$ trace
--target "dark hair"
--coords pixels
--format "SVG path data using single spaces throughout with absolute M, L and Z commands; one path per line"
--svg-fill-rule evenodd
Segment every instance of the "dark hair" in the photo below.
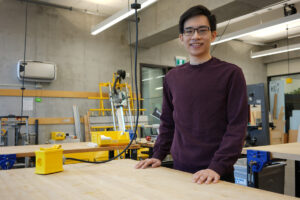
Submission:
M 212 31 L 216 31 L 216 19 L 215 15 L 214 15 L 205 7 L 201 5 L 198 5 L 190 8 L 181 15 L 179 22 L 179 29 L 180 33 L 183 33 L 184 31 L 184 25 L 185 21 L 193 17 L 200 15 L 206 16 L 209 22 L 210 26 L 210 30 Z

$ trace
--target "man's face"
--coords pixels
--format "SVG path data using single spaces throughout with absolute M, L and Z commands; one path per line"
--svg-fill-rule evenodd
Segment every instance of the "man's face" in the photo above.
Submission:
M 179 35 L 179 37 L 189 54 L 191 56 L 199 58 L 204 58 L 209 55 L 211 54 L 209 53 L 210 47 L 210 43 L 214 41 L 216 37 L 216 31 L 211 32 L 209 22 L 206 16 L 200 15 L 191 18 L 184 22 L 184 33 Z M 193 29 L 198 29 L 198 32 L 197 30 Z

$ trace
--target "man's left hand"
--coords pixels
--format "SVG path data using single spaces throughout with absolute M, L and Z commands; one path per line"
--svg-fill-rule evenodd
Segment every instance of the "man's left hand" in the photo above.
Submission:
M 203 183 L 207 184 L 214 183 L 218 183 L 220 179 L 220 175 L 216 172 L 214 170 L 208 169 L 204 169 L 206 170 L 201 170 L 197 172 L 194 174 L 193 175 L 193 182 L 200 184 L 204 184 Z

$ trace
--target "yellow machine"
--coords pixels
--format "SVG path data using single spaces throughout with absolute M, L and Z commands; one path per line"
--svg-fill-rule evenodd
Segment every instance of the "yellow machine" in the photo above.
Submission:
M 1 129 L 1 136 L 4 136 L 5 135 L 7 131 L 5 129 Z
M 66 136 L 67 135 L 63 132 L 51 132 L 51 139 L 54 140 L 64 140 Z
M 137 160 L 143 160 L 149 158 L 149 155 L 142 152 L 149 152 L 149 148 L 140 148 L 139 150 L 138 148 L 137 155 Z
M 38 174 L 48 174 L 63 171 L 63 149 L 61 149 L 61 145 L 54 145 L 53 147 L 49 148 L 40 148 L 40 150 L 35 151 L 36 159 L 36 168 L 35 173 Z
M 134 105 L 133 101 L 137 99 L 134 97 L 130 86 L 126 83 L 120 83 L 124 78 L 125 80 L 126 72 L 122 70 L 118 70 L 118 72 L 113 74 L 112 82 L 104 83 L 99 83 L 99 91 L 100 97 L 90 97 L 89 99 L 100 99 L 100 109 L 90 109 L 90 111 L 99 111 L 99 115 L 103 116 L 108 114 L 112 116 L 113 126 L 110 127 L 106 126 L 91 126 L 91 139 L 93 143 L 96 143 L 100 146 L 104 146 L 125 145 L 129 144 L 130 140 L 130 135 L 129 130 L 133 131 L 135 125 L 134 125 L 132 113 L 136 114 L 136 109 L 133 109 Z M 104 100 L 110 100 L 110 108 L 104 108 Z M 104 97 L 103 88 L 108 88 L 109 93 L 108 97 Z M 108 128 L 113 129 L 113 131 L 107 131 Z M 128 120 L 125 124 L 125 116 Z M 145 111 L 145 109 L 140 109 L 140 111 Z M 142 100 L 139 97 L 138 100 Z M 133 137 L 132 132 L 131 137 Z
M 96 132 L 91 132 L 91 140 L 93 143 L 97 143 L 100 146 L 112 146 L 123 145 L 127 145 L 130 141 L 130 137 L 128 132 L 118 131 L 100 131 L 98 132 L 94 131 Z

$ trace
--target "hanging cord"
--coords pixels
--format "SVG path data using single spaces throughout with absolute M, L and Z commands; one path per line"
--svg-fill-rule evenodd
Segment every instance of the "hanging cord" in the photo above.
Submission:
M 26 54 L 27 38 L 27 23 L 28 19 L 27 21 L 28 15 L 28 1 L 26 1 L 25 14 L 25 31 L 24 46 L 24 50 L 23 61 L 21 65 L 23 69 L 23 70 L 22 87 L 20 88 L 22 92 L 21 99 L 21 119 L 22 121 L 23 113 L 23 107 L 24 101 L 23 103 L 24 95 L 25 85 L 24 81 L 25 83 L 25 77 L 26 61 Z
M 222 33 L 217 41 L 220 41 L 227 29 L 230 23 L 230 20 L 228 20 L 228 22 L 224 29 Z M 211 56 L 217 47 L 217 43 L 212 50 L 211 52 Z
M 129 42 L 129 46 L 130 60 L 131 76 L 132 76 L 131 80 L 131 84 L 133 87 L 133 65 L 132 58 L 132 54 L 131 41 L 132 43 L 131 36 L 131 24 L 130 26 L 131 21 L 129 19 L 128 21 L 128 34 L 129 38 L 128 36 Z M 128 0 L 128 10 L 130 10 L 130 0 Z
M 123 153 L 127 151 L 131 145 L 134 139 L 135 139 L 137 135 L 136 131 L 137 132 L 139 116 L 139 103 L 138 94 L 137 75 L 137 64 L 138 46 L 138 18 L 137 11 L 140 7 L 140 4 L 137 3 L 137 0 L 135 0 L 135 4 L 134 2 L 131 6 L 131 8 L 135 9 L 135 15 L 136 31 L 136 35 L 135 54 L 135 82 L 136 94 L 137 112 L 137 116 L 134 131 L 134 135 L 130 142 L 122 152 L 112 158 L 109 159 L 104 161 L 90 161 L 73 158 L 65 158 L 68 160 L 80 161 L 81 162 L 97 164 L 106 163 L 116 159 L 116 158 L 120 157 Z
M 131 92 L 132 92 L 134 88 L 132 87 L 134 86 L 133 81 L 133 65 L 132 56 L 132 52 L 131 41 L 132 43 L 131 34 L 131 22 L 132 21 L 128 20 L 128 30 L 129 42 L 129 46 L 130 60 L 131 78 Z M 128 10 L 130 10 L 130 0 L 128 0 Z M 134 124 L 135 122 L 135 117 L 134 119 Z M 134 108 L 134 105 L 133 106 Z
M 290 68 L 289 64 L 290 66 L 289 60 L 290 60 L 289 45 L 288 30 L 288 24 L 286 29 L 287 37 L 287 57 L 288 71 L 288 76 L 290 72 L 290 71 L 289 68 Z

